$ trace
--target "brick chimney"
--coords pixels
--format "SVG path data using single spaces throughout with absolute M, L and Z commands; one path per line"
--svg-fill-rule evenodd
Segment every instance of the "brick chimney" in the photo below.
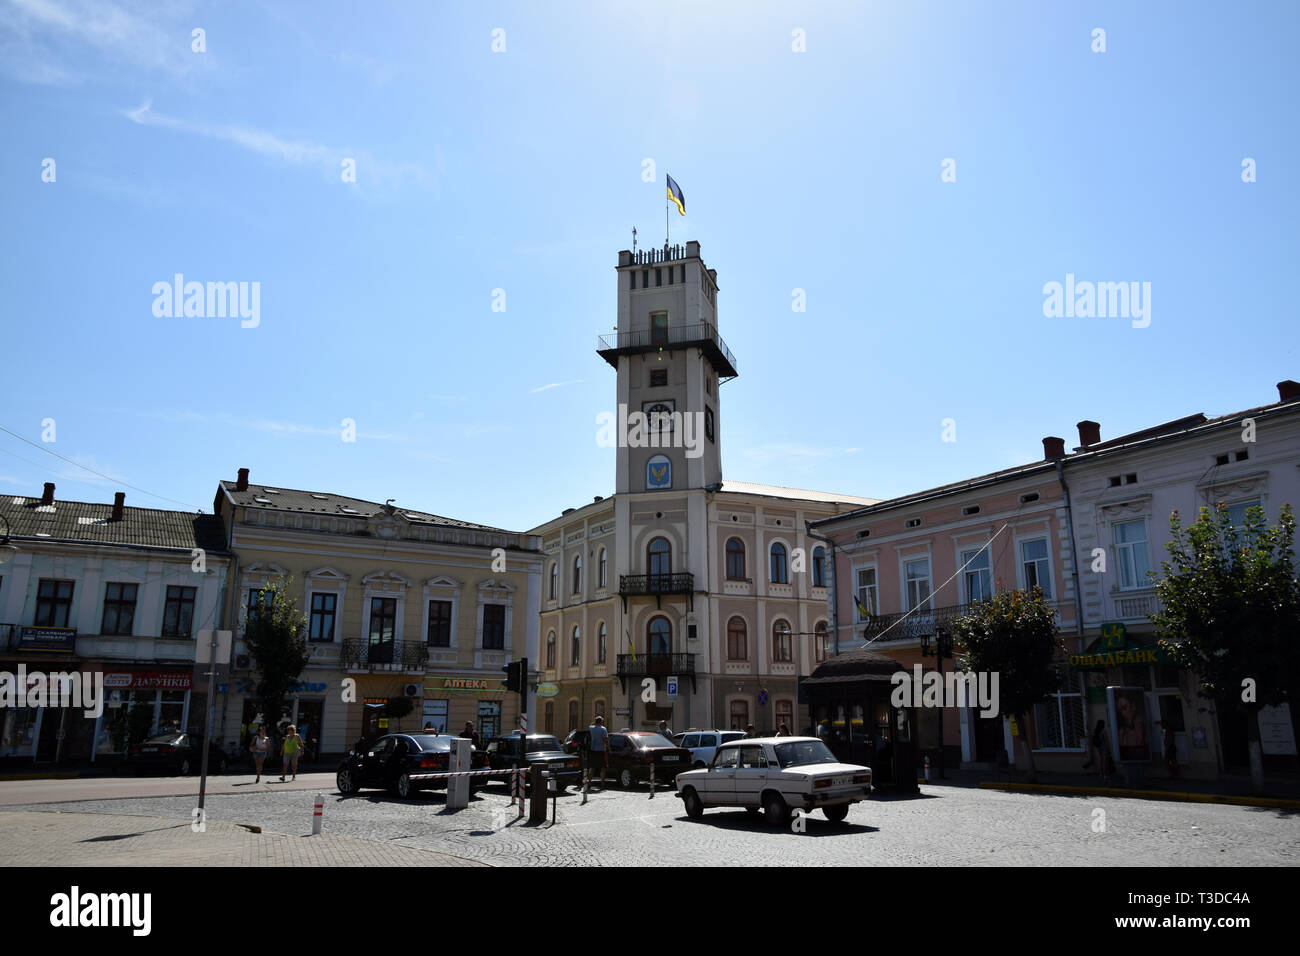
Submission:
M 1065 457 L 1064 442 L 1064 438 L 1054 437 L 1046 437 L 1042 440 L 1044 451 L 1044 456 L 1045 460 L 1053 460 Z
M 1097 422 L 1085 420 L 1077 423 L 1080 445 L 1085 449 L 1093 445 L 1100 443 L 1100 426 Z
M 249 468 L 240 468 L 238 471 L 238 477 L 236 487 L 236 491 L 246 491 L 248 487 Z
M 111 520 L 116 521 L 122 521 L 124 517 L 124 504 L 125 494 L 122 492 L 116 492 L 113 507 Z
M 45 482 L 40 503 L 44 506 L 53 504 L 54 500 L 55 484 L 51 482 Z
M 1294 401 L 1300 398 L 1300 383 L 1292 380 L 1285 380 L 1277 384 L 1279 395 L 1279 401 L 1284 402 Z

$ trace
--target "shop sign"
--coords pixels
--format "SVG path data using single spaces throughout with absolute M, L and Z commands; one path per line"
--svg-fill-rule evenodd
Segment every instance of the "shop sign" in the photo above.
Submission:
M 451 690 L 488 691 L 500 691 L 503 687 L 503 681 L 490 679 L 459 677 L 448 677 L 441 680 L 441 688 Z
M 385 717 L 381 717 L 378 721 L 378 728 L 382 730 L 388 729 L 389 723 L 389 718 Z
M 193 676 L 191 672 L 115 672 L 104 674 L 104 687 L 112 689 L 140 689 L 191 690 L 193 686 Z
M 20 627 L 17 650 L 29 652 L 50 653 L 74 653 L 77 630 L 73 628 L 43 627 Z
M 1262 753 L 1272 755 L 1295 755 L 1297 751 L 1295 738 L 1292 729 L 1291 714 L 1289 704 L 1285 702 L 1279 706 L 1261 706 L 1258 717 Z
M 560 690 L 559 685 L 552 682 L 546 682 L 538 685 L 535 693 L 538 698 L 549 698 L 557 696 Z
M 1141 645 L 1129 639 L 1124 624 L 1116 623 L 1103 624 L 1101 634 L 1085 652 L 1068 656 L 1069 667 L 1078 670 L 1103 670 L 1108 668 L 1130 665 L 1154 665 L 1174 662 L 1169 651 L 1162 647 Z

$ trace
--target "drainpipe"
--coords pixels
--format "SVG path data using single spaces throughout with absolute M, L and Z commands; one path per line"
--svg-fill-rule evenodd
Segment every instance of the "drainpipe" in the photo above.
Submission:
M 1084 635 L 1084 623 L 1080 579 L 1078 570 L 1079 558 L 1072 518 L 1072 508 L 1068 486 L 1064 477 L 1063 464 L 1063 459 L 1057 459 L 1056 468 L 1058 480 L 1063 492 L 1066 509 L 1067 528 L 1070 540 L 1072 557 L 1072 574 L 1074 586 L 1074 595 L 1076 615 L 1076 626 L 1080 643 Z
M 836 573 L 835 546 L 833 540 L 829 537 L 821 535 L 811 530 L 811 523 L 805 518 L 805 532 L 808 536 L 821 541 L 829 545 L 830 553 L 830 578 L 829 599 L 831 623 L 831 631 L 833 638 L 833 652 L 835 656 L 839 656 L 838 637 L 838 616 L 837 609 L 838 597 L 836 585 Z

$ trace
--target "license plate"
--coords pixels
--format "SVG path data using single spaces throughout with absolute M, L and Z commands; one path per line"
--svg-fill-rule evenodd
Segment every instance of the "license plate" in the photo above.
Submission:
M 144 747 L 141 752 L 151 753 L 159 751 L 157 747 Z
M 677 762 L 680 758 L 676 754 L 671 756 L 665 756 L 661 758 L 663 762 Z
M 850 785 L 852 782 L 852 777 L 837 777 L 832 779 L 832 785 L 837 787 Z

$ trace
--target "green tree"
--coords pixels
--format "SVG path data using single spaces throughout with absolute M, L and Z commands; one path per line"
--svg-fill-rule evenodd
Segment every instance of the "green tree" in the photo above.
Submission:
M 1214 511 L 1201 507 L 1196 522 L 1185 529 L 1176 510 L 1170 517 L 1169 560 L 1162 562 L 1160 577 L 1155 583 L 1161 609 L 1150 617 L 1160 633 L 1160 644 L 1168 649 L 1178 665 L 1194 671 L 1203 696 L 1215 700 L 1218 706 L 1240 710 L 1246 719 L 1253 791 L 1261 793 L 1264 785 L 1257 713 L 1262 705 L 1278 705 L 1291 699 L 1300 683 L 1300 661 L 1295 640 L 1300 633 L 1300 587 L 1294 566 L 1293 542 L 1296 524 L 1291 506 L 1283 505 L 1278 526 L 1268 527 L 1262 507 L 1247 508 L 1243 528 L 1234 527 L 1227 508 L 1221 501 Z
M 268 735 L 278 734 L 278 723 L 290 686 L 296 682 L 309 659 L 306 637 L 308 622 L 289 593 L 290 582 L 280 579 L 267 585 L 256 594 L 256 603 L 247 607 L 244 624 L 244 641 L 258 673 L 256 696 Z
M 1055 663 L 1064 650 L 1056 622 L 1055 609 L 1036 586 L 1031 593 L 1021 590 L 997 593 L 990 600 L 975 603 L 969 612 L 954 619 L 949 626 L 954 642 L 962 648 L 956 661 L 965 670 L 999 675 L 999 717 L 1015 717 L 1018 724 L 1029 781 L 1037 779 L 1027 733 L 1032 708 L 1059 687 L 1060 679 Z
M 386 714 L 397 721 L 391 729 L 394 732 L 400 728 L 400 722 L 402 718 L 408 716 L 414 709 L 414 704 L 410 697 L 401 696 L 388 699 L 385 709 Z

